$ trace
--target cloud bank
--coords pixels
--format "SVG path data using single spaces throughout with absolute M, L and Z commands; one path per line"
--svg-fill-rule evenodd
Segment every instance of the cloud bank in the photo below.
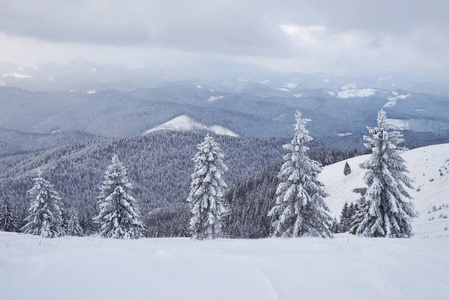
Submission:
M 383 71 L 410 71 L 427 72 L 442 76 L 449 73 L 449 19 L 446 15 L 449 10 L 449 2 L 445 0 L 352 1 L 348 0 L 241 1 L 229 0 L 217 1 L 195 0 L 190 1 L 176 0 L 159 1 L 137 0 L 122 1 L 114 0 L 86 1 L 51 0 L 31 1 L 1 1 L 0 20 L 0 61 L 31 64 L 43 58 L 62 63 L 81 57 L 101 63 L 116 63 L 130 65 L 192 61 L 222 60 L 256 64 L 278 71 L 289 72 L 326 72 L 335 74 L 368 70 Z

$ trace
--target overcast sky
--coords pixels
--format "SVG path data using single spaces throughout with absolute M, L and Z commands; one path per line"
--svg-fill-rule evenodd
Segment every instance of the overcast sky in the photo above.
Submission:
M 157 1 L 145 0 L 38 0 L 0 0 L 0 62 L 10 62 L 31 65 L 42 59 L 64 63 L 80 57 L 104 64 L 109 63 L 139 66 L 143 64 L 191 61 L 229 61 L 258 64 L 273 70 L 291 72 L 327 72 L 333 74 L 363 71 L 411 71 L 449 76 L 449 0 L 294 0 L 290 1 L 258 0 L 161 0 Z

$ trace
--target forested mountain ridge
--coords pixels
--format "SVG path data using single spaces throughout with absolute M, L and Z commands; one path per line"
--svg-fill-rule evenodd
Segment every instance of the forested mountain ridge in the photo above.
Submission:
M 187 197 L 193 164 L 191 159 L 196 151 L 196 146 L 201 140 L 203 135 L 190 133 L 163 132 L 139 137 L 97 141 L 81 144 L 74 144 L 58 147 L 38 153 L 13 158 L 0 162 L 0 180 L 10 179 L 11 187 L 10 196 L 14 199 L 19 210 L 23 212 L 28 202 L 26 191 L 31 187 L 31 179 L 39 169 L 45 172 L 43 176 L 55 185 L 67 207 L 72 207 L 93 212 L 95 208 L 99 185 L 103 178 L 104 172 L 113 154 L 117 154 L 128 169 L 130 180 L 134 186 L 134 196 L 142 202 L 142 211 L 146 212 L 157 207 L 164 207 L 183 202 Z M 221 145 L 225 154 L 225 160 L 230 170 L 226 177 L 226 181 L 233 182 L 243 178 L 282 158 L 282 150 L 281 146 L 286 140 L 278 138 L 234 138 L 223 136 L 217 136 L 217 140 Z
M 390 91 L 365 88 L 344 87 L 340 90 L 320 89 L 303 89 L 292 84 L 275 94 L 264 91 L 260 84 L 255 87 L 260 89 L 261 94 L 245 92 L 245 90 L 214 90 L 202 85 L 195 85 L 190 82 L 180 82 L 172 85 L 129 91 L 106 90 L 93 93 L 68 92 L 50 93 L 25 91 L 15 88 L 0 87 L 0 104 L 4 113 L 0 118 L 0 127 L 28 132 L 44 133 L 79 130 L 106 137 L 125 137 L 139 135 L 160 125 L 183 115 L 207 126 L 217 125 L 230 130 L 239 136 L 258 137 L 289 137 L 294 119 L 293 112 L 299 108 L 306 117 L 311 119 L 310 132 L 316 138 L 354 146 L 365 132 L 365 126 L 375 122 L 375 115 L 379 109 L 384 108 L 395 126 L 414 135 L 425 133 L 434 136 L 432 143 L 444 142 L 441 137 L 448 140 L 449 120 L 449 102 L 447 97 L 428 94 L 413 93 L 403 90 Z

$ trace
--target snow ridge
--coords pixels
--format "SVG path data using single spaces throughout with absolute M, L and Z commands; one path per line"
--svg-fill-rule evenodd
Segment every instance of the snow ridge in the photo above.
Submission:
M 365 97 L 369 97 L 375 94 L 376 90 L 374 89 L 369 88 L 367 89 L 347 89 L 340 91 L 337 92 L 337 98 L 348 98 Z
M 185 115 L 180 116 L 175 118 L 163 124 L 148 130 L 142 134 L 145 135 L 154 132 L 163 130 L 180 131 L 192 131 L 203 130 L 210 131 L 218 135 L 226 135 L 236 137 L 240 136 L 239 135 L 230 130 L 218 125 L 207 126 L 192 119 Z

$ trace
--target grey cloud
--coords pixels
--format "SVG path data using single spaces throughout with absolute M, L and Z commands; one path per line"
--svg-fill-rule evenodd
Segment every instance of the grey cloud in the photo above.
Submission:
M 131 46 L 140 45 L 170 47 L 188 51 L 211 52 L 251 55 L 281 55 L 288 51 L 285 37 L 277 24 L 267 20 L 254 1 L 241 5 L 239 1 L 113 1 L 50 1 L 34 1 L 6 2 L 0 13 L 0 30 L 7 34 L 31 37 L 53 42 L 74 42 L 92 44 L 104 44 L 120 46 Z
M 106 0 L 98 1 L 78 0 L 0 1 L 0 32 L 9 37 L 29 37 L 47 44 L 49 49 L 54 45 L 54 49 L 72 51 L 79 45 L 79 51 L 87 55 L 104 56 L 119 59 L 122 52 L 139 58 L 156 53 L 164 55 L 164 48 L 170 58 L 177 55 L 189 59 L 188 52 L 201 61 L 201 55 L 237 57 L 249 61 L 263 61 L 265 65 L 300 71 L 332 71 L 354 69 L 361 65 L 365 68 L 424 69 L 428 66 L 447 70 L 449 66 L 449 18 L 445 17 L 449 9 L 449 1 L 445 0 L 288 0 L 277 1 L 267 0 L 189 0 L 167 0 L 163 1 L 135 0 Z M 309 43 L 295 36 L 290 36 L 282 31 L 281 24 L 300 26 L 322 26 L 326 30 L 314 36 L 314 43 Z M 351 37 L 355 40 L 349 44 L 344 41 L 344 37 Z M 111 53 L 102 52 L 107 46 Z

